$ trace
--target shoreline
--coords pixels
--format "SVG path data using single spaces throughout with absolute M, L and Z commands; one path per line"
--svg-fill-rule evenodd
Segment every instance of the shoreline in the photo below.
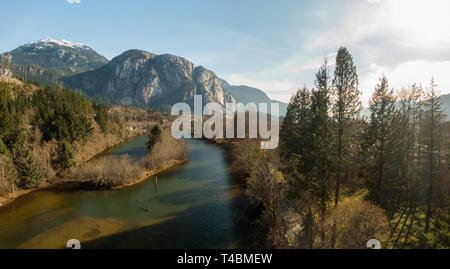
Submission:
M 14 194 L 10 193 L 5 196 L 0 196 L 0 209 L 12 203 L 17 199 L 23 196 L 25 196 L 35 191 L 46 190 L 54 188 L 59 185 L 66 183 L 64 182 L 52 182 L 59 177 L 51 178 L 45 180 L 37 187 L 33 189 L 23 190 L 25 189 L 20 189 L 14 192 Z M 140 133 L 134 133 L 121 140 L 116 144 L 110 146 L 99 152 L 90 158 L 83 162 L 83 164 L 88 162 L 100 155 L 115 147 L 128 141 L 136 137 L 144 135 Z
M 54 183 L 43 183 L 37 188 L 29 190 L 21 190 L 17 192 L 13 198 L 0 197 L 0 209 L 12 203 L 17 199 L 24 196 L 36 191 L 55 190 L 90 190 L 94 191 L 111 190 L 118 190 L 126 188 L 143 182 L 150 177 L 158 174 L 175 166 L 186 163 L 190 160 L 187 157 L 181 160 L 173 160 L 168 163 L 160 168 L 156 169 L 149 170 L 142 173 L 142 175 L 136 178 L 132 179 L 128 182 L 109 188 L 86 188 L 86 184 L 90 184 L 90 180 L 86 181 L 81 180 L 75 181 L 66 181 Z

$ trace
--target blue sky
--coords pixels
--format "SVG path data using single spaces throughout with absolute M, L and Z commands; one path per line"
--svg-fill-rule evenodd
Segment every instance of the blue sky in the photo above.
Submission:
M 304 85 L 313 86 L 314 74 L 324 56 L 329 57 L 331 64 L 339 45 L 347 46 L 353 55 L 358 66 L 363 100 L 366 104 L 379 77 L 384 72 L 388 77 L 393 87 L 400 88 L 414 82 L 426 84 L 433 75 L 443 93 L 450 93 L 450 19 L 446 13 L 450 8 L 450 1 L 444 0 L 423 1 L 419 0 L 350 0 L 318 1 L 212 0 L 121 1 L 107 0 L 52 0 L 30 1 L 20 0 L 12 1 L 0 0 L 1 17 L 0 30 L 0 52 L 6 52 L 20 45 L 47 37 L 84 43 L 110 59 L 131 48 L 143 49 L 157 54 L 168 53 L 182 56 L 213 71 L 233 84 L 244 84 L 262 89 L 275 99 L 287 102 L 296 89 Z

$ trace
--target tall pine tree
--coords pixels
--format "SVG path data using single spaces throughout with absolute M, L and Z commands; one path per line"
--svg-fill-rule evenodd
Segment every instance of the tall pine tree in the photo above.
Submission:
M 426 206 L 425 233 L 429 232 L 431 214 L 432 212 L 432 206 L 434 195 L 434 184 L 437 173 L 440 169 L 439 154 L 440 145 L 439 132 L 439 128 L 444 117 L 441 107 L 441 102 L 437 90 L 437 86 L 433 79 L 432 79 L 428 88 L 425 102 L 424 121 L 422 132 L 424 144 L 426 151 L 425 157 L 426 159 L 426 164 L 424 167 L 424 178 L 427 185 L 427 189 L 425 194 Z
M 331 120 L 329 115 L 330 95 L 330 77 L 326 58 L 324 63 L 316 74 L 315 87 L 312 91 L 311 100 L 310 123 L 308 127 L 310 130 L 310 150 L 309 154 L 312 162 L 312 167 L 307 178 L 312 182 L 312 192 L 318 199 L 318 205 L 322 224 L 324 223 L 328 204 L 330 200 L 330 192 L 332 185 L 332 135 Z M 321 228 L 321 240 L 323 241 L 325 237 L 325 231 Z
M 337 163 L 336 168 L 335 205 L 337 207 L 339 200 L 339 192 L 341 181 L 342 181 L 343 167 L 347 153 L 348 145 L 351 141 L 349 132 L 350 128 L 349 128 L 354 118 L 356 118 L 362 108 L 360 100 L 360 92 L 358 88 L 359 84 L 356 66 L 353 62 L 353 58 L 347 49 L 342 46 L 338 51 L 336 59 L 336 67 L 334 73 L 332 92 L 333 100 L 333 112 L 335 119 L 337 128 L 336 141 Z
M 368 180 L 369 197 L 379 205 L 386 206 L 388 188 L 384 186 L 387 177 L 393 176 L 389 171 L 393 158 L 393 150 L 396 145 L 396 135 L 394 125 L 396 114 L 395 104 L 396 100 L 394 96 L 393 90 L 389 89 L 387 78 L 383 75 L 380 79 L 380 83 L 376 86 L 375 91 L 370 102 L 370 108 L 371 114 L 368 135 L 370 140 L 369 155 L 370 157 L 368 167 L 369 171 L 367 174 Z

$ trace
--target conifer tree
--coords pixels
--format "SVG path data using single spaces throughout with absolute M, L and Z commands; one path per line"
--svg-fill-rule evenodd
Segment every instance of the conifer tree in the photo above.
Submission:
M 150 129 L 148 136 L 149 139 L 147 143 L 147 147 L 148 151 L 151 151 L 156 143 L 160 142 L 161 141 L 162 131 L 161 127 L 157 124 Z
M 389 174 L 388 169 L 389 162 L 393 160 L 393 149 L 395 148 L 396 138 L 395 130 L 393 125 L 396 117 L 395 104 L 396 100 L 393 94 L 393 90 L 389 89 L 387 78 L 383 75 L 380 79 L 380 83 L 376 86 L 375 91 L 370 102 L 370 106 L 371 114 L 369 128 L 369 134 L 371 141 L 371 145 L 369 149 L 370 161 L 368 179 L 369 196 L 377 203 L 381 205 L 385 204 L 383 200 L 385 194 L 388 189 L 383 186 L 383 184 Z
M 287 112 L 286 116 L 283 121 L 283 124 L 280 131 L 280 137 L 282 141 L 282 153 L 283 157 L 289 159 L 293 153 L 294 154 L 301 155 L 304 149 L 305 144 L 303 139 L 305 138 L 304 134 L 306 125 L 308 121 L 308 116 L 311 102 L 310 97 L 310 91 L 306 87 L 302 87 L 304 88 L 298 90 L 294 96 L 292 96 L 288 105 Z
M 0 139 L 7 136 L 10 132 L 12 127 L 12 121 L 8 106 L 9 96 L 9 92 L 6 90 L 0 89 Z
M 330 190 L 332 186 L 332 142 L 331 123 L 329 115 L 330 93 L 330 78 L 327 63 L 327 58 L 316 75 L 315 87 L 312 91 L 311 96 L 310 122 L 308 127 L 310 135 L 309 138 L 310 150 L 309 155 L 311 160 L 312 166 L 307 177 L 311 182 L 313 194 L 318 198 L 318 205 L 321 219 L 321 223 L 324 223 L 327 207 L 330 200 Z M 321 233 L 321 239 L 324 240 L 325 232 L 322 228 Z
M 337 128 L 336 137 L 336 150 L 337 156 L 335 194 L 335 207 L 338 206 L 340 186 L 343 176 L 344 164 L 348 155 L 348 149 L 351 139 L 349 139 L 351 130 L 350 126 L 352 122 L 358 115 L 361 109 L 360 92 L 358 88 L 359 84 L 356 66 L 353 62 L 353 58 L 349 52 L 345 47 L 341 47 L 338 51 L 336 59 L 336 65 L 334 75 L 332 91 L 333 101 L 333 112 L 335 119 Z
M 25 135 L 22 133 L 16 142 L 13 147 L 13 159 L 15 166 L 17 170 L 19 179 L 18 186 L 24 189 L 29 189 L 37 187 L 41 183 L 42 179 L 42 172 L 38 164 L 34 160 L 29 151 L 25 143 Z
M 56 153 L 56 157 L 52 160 L 52 164 L 55 169 L 58 170 L 65 170 L 75 166 L 74 156 L 71 145 L 70 143 L 64 140 L 63 140 L 58 143 L 58 150 Z
M 432 79 L 427 91 L 424 112 L 424 122 L 422 130 L 423 141 L 426 147 L 426 164 L 424 167 L 424 178 L 427 185 L 427 189 L 425 194 L 426 204 L 425 233 L 429 231 L 432 206 L 434 195 L 434 183 L 436 175 L 440 168 L 439 155 L 440 142 L 439 135 L 439 128 L 444 116 L 441 107 L 441 102 L 437 90 L 437 86 L 434 81 L 434 79 Z

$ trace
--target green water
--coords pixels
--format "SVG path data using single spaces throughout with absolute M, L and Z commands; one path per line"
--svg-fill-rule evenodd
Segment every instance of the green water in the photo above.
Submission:
M 40 191 L 18 198 L 15 202 L 0 210 L 0 248 L 63 248 L 69 239 L 75 238 L 82 242 L 82 248 L 225 248 L 248 247 L 245 229 L 237 220 L 237 215 L 242 187 L 230 177 L 223 151 L 218 147 L 196 140 L 187 140 L 187 145 L 189 162 L 177 166 L 157 175 L 157 185 L 154 176 L 139 184 L 121 190 L 101 191 Z M 126 154 L 137 160 L 145 154 L 146 137 L 138 137 L 118 147 L 107 154 L 114 157 Z

